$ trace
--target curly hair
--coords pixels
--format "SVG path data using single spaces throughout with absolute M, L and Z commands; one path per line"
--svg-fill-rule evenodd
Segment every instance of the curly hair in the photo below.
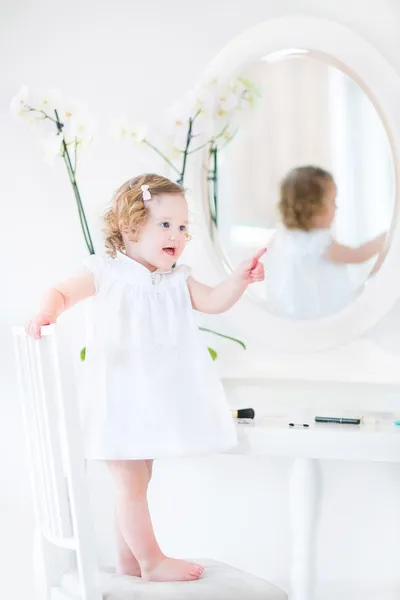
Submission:
M 319 167 L 311 166 L 303 166 L 292 169 L 281 183 L 279 209 L 282 221 L 287 229 L 297 229 L 305 231 L 309 231 L 314 228 L 314 217 L 322 213 L 324 205 L 324 198 L 329 185 L 334 183 L 333 176 L 327 171 Z
M 153 199 L 156 195 L 167 194 L 184 194 L 184 187 L 175 183 L 164 177 L 154 174 L 143 174 L 127 181 L 115 192 L 112 201 L 112 206 L 104 213 L 104 224 L 103 231 L 105 238 L 105 244 L 108 254 L 115 257 L 117 251 L 125 251 L 125 245 L 123 239 L 122 233 L 126 233 L 132 241 L 137 241 L 139 237 L 140 228 L 145 224 L 148 216 L 148 210 L 144 201 L 141 186 L 148 185 L 150 193 Z

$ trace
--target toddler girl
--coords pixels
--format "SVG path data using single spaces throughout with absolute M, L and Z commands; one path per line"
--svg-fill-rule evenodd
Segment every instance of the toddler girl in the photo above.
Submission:
M 303 319 L 310 319 L 326 316 L 342 309 L 355 298 L 356 290 L 350 279 L 347 266 L 351 264 L 364 263 L 382 250 L 386 234 L 381 235 L 358 247 L 351 247 L 340 244 L 334 240 L 331 229 L 336 209 L 336 186 L 332 175 L 321 168 L 312 166 L 304 166 L 292 170 L 282 181 L 279 208 L 282 222 L 272 239 L 268 251 L 266 267 L 267 273 L 267 295 L 268 303 L 273 312 L 282 316 Z
M 243 263 L 223 282 L 212 288 L 195 281 L 186 266 L 174 266 L 183 252 L 188 235 L 188 209 L 183 187 L 157 175 L 147 174 L 128 181 L 119 188 L 105 217 L 105 241 L 108 257 L 92 255 L 79 273 L 49 290 L 43 302 L 42 308 L 29 325 L 30 335 L 39 338 L 41 326 L 55 322 L 61 313 L 78 302 L 93 296 L 92 323 L 88 333 L 85 369 L 86 380 L 85 395 L 88 407 L 84 428 L 87 458 L 105 461 L 109 466 L 117 488 L 116 526 L 119 572 L 154 581 L 196 580 L 202 574 L 203 566 L 164 556 L 156 540 L 148 508 L 147 489 L 151 476 L 153 459 L 222 452 L 236 445 L 235 427 L 223 390 L 197 326 L 193 309 L 205 313 L 221 313 L 238 301 L 249 284 L 263 279 L 262 250 L 250 260 Z

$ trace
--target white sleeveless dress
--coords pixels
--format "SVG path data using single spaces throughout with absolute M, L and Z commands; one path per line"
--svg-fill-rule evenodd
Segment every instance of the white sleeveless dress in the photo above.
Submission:
M 341 310 L 355 298 L 355 290 L 349 274 L 347 265 L 333 263 L 325 258 L 325 254 L 332 242 L 332 236 L 329 229 L 322 229 L 306 232 L 299 230 L 289 230 L 279 225 L 267 254 L 265 262 L 267 294 L 267 302 L 270 309 L 275 314 L 286 317 L 300 319 L 314 319 L 330 315 Z
M 84 367 L 83 410 L 86 457 L 93 459 L 148 459 L 195 455 L 222 452 L 236 445 L 237 441 L 235 425 L 217 372 L 195 320 L 187 283 L 189 268 L 181 266 L 167 272 L 158 271 L 151 273 L 143 266 L 119 252 L 116 259 L 93 255 L 84 264 L 95 276 L 96 294 L 92 301 Z

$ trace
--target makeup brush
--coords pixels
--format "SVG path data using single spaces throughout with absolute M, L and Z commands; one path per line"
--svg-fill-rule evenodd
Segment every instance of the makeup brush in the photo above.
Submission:
M 232 415 L 234 418 L 241 419 L 254 419 L 255 415 L 255 413 L 254 409 L 250 408 L 245 408 L 247 409 L 232 409 Z

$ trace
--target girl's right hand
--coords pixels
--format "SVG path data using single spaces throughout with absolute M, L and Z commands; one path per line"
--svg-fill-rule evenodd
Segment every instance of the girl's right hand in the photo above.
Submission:
M 257 252 L 250 260 L 246 260 L 241 263 L 234 272 L 234 276 L 238 278 L 242 282 L 248 284 L 256 282 L 264 281 L 264 267 L 260 260 L 263 255 L 267 252 L 267 248 L 263 248 Z
M 42 301 L 41 306 L 48 310 L 41 310 L 29 323 L 26 329 L 27 333 L 34 339 L 39 339 L 41 336 L 41 327 L 55 323 L 57 319 L 63 312 L 77 303 L 91 296 L 95 295 L 96 289 L 93 273 L 84 268 L 74 276 L 49 289 Z
M 45 311 L 41 311 L 30 321 L 26 329 L 27 333 L 34 339 L 36 340 L 41 338 L 41 327 L 52 324 L 56 322 L 56 316 L 49 312 Z

